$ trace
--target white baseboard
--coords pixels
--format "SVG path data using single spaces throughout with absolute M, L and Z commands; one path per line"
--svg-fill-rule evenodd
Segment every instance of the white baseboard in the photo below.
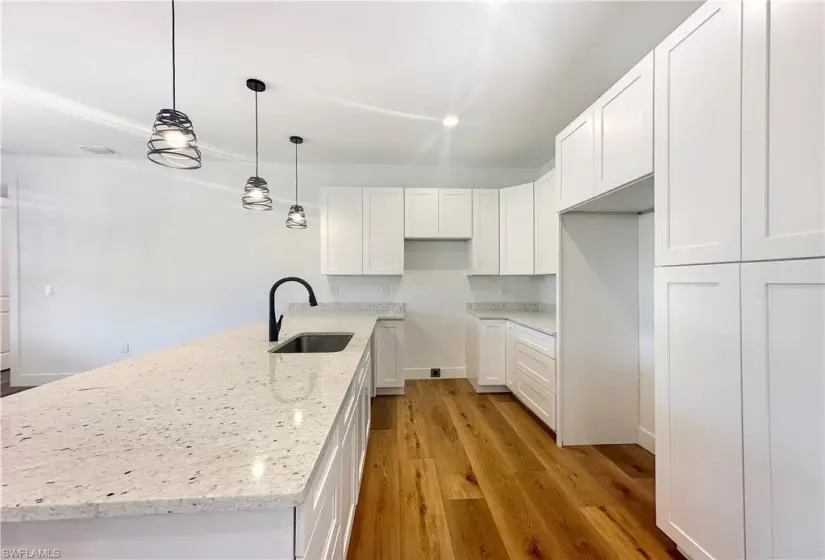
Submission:
M 430 379 L 430 368 L 404 368 L 405 379 L 410 380 L 419 380 Z M 466 378 L 466 371 L 465 367 L 441 367 L 441 379 L 447 379 Z
M 14 370 L 11 373 L 10 385 L 14 387 L 28 387 L 37 386 L 71 376 L 71 373 L 65 373 L 61 374 L 55 373 L 31 374 L 23 374 L 15 375 Z
M 380 388 L 376 388 L 375 393 L 376 391 L 376 396 L 380 396 L 403 395 L 406 390 L 402 387 L 382 387 Z
M 647 430 L 639 426 L 638 431 L 638 444 L 650 452 L 655 454 L 655 438 L 654 434 Z

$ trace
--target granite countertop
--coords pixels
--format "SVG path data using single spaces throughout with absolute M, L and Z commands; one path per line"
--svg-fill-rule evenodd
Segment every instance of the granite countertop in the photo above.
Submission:
M 494 319 L 507 320 L 544 333 L 555 337 L 557 332 L 556 314 L 552 312 L 528 311 L 522 311 L 502 309 L 469 310 L 468 312 L 481 319 Z
M 266 323 L 249 325 L 79 374 L 2 399 L 2 486 L 0 496 L 2 521 L 48 520 L 143 514 L 243 510 L 294 506 L 304 500 L 309 481 L 378 319 L 403 319 L 403 312 L 377 311 L 286 314 L 280 340 L 301 332 L 351 332 L 355 334 L 345 350 L 331 354 L 270 354 Z

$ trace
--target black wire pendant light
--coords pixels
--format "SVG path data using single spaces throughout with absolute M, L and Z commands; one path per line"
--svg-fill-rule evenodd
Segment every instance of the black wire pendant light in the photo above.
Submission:
M 178 169 L 197 169 L 202 166 L 201 155 L 197 145 L 197 140 L 192 123 L 188 116 L 176 108 L 175 22 L 175 2 L 172 0 L 172 109 L 161 109 L 156 116 L 150 139 L 147 145 L 148 150 L 147 157 L 154 163 Z
M 265 91 L 266 87 L 264 83 L 257 79 L 249 78 L 246 83 L 247 87 L 255 93 L 255 175 L 249 178 L 246 184 L 242 200 L 242 204 L 245 209 L 261 211 L 270 211 L 272 208 L 272 202 L 266 181 L 258 176 L 259 156 L 258 113 L 258 93 Z
M 291 136 L 289 141 L 295 145 L 295 204 L 290 207 L 286 222 L 287 228 L 298 229 L 307 229 L 307 222 L 305 212 L 302 206 L 298 204 L 298 145 L 303 143 L 303 138 L 298 136 Z

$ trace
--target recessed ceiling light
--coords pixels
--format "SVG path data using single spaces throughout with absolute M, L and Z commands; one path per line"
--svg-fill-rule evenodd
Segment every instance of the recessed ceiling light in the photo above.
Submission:
M 86 152 L 97 155 L 111 155 L 115 154 L 115 151 L 107 147 L 103 146 L 91 146 L 81 145 L 80 149 Z
M 444 126 L 449 127 L 451 128 L 456 126 L 458 124 L 459 120 L 457 116 L 452 114 L 450 114 L 445 116 L 442 122 Z

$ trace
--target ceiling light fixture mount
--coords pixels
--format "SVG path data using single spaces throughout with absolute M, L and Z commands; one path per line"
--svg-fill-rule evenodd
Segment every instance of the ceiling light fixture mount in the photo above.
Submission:
M 147 144 L 147 158 L 154 163 L 168 167 L 179 169 L 199 169 L 202 165 L 202 159 L 193 125 L 189 117 L 184 113 L 177 110 L 176 99 L 176 62 L 175 39 L 175 1 L 172 0 L 172 50 L 172 108 L 161 109 L 157 114 L 152 130 L 152 134 Z
M 295 204 L 290 207 L 286 222 L 287 227 L 293 229 L 307 229 L 307 221 L 304 209 L 298 202 L 298 145 L 302 144 L 304 140 L 299 136 L 292 136 L 288 139 L 295 145 Z
M 460 122 L 457 116 L 453 114 L 447 114 L 442 121 L 442 123 L 445 127 L 452 128 L 456 126 Z
M 250 177 L 245 186 L 242 198 L 242 207 L 249 210 L 264 211 L 270 211 L 272 208 L 272 200 L 269 193 L 267 182 L 262 178 L 258 176 L 259 160 L 258 108 L 258 93 L 264 92 L 266 88 L 265 84 L 259 79 L 251 78 L 246 81 L 246 87 L 255 93 L 255 175 Z

